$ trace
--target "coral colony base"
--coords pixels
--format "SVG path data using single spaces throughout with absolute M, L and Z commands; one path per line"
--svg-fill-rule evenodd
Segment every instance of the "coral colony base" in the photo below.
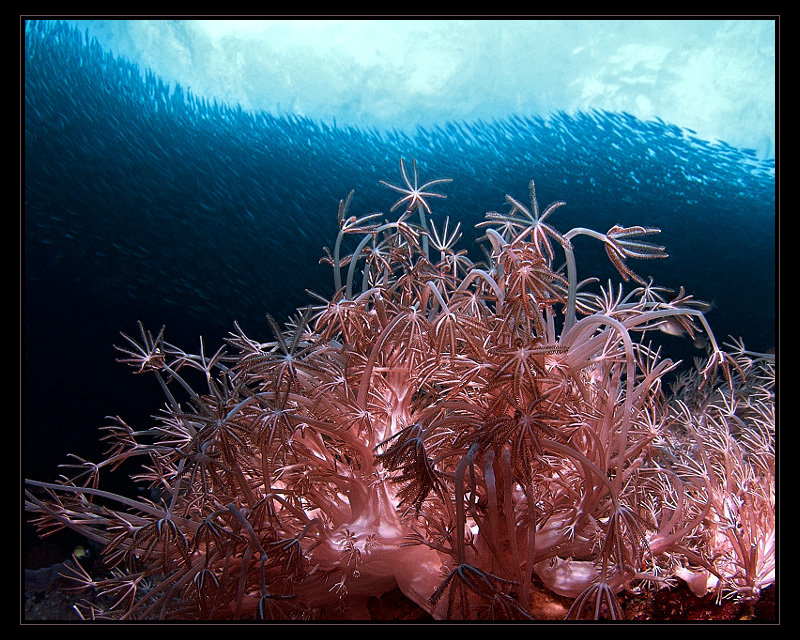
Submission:
M 432 189 L 451 180 L 419 181 L 417 165 L 400 163 L 403 185 L 381 183 L 403 195 L 390 210 L 403 212 L 394 222 L 379 214 L 349 215 L 350 196 L 339 205 L 339 236 L 324 260 L 333 266 L 335 295 L 303 309 L 267 343 L 251 339 L 236 325 L 225 351 L 188 353 L 142 326 L 139 338 L 125 336 L 120 361 L 156 379 L 168 402 L 153 426 L 138 430 L 117 417 L 102 429 L 108 456 L 98 464 L 75 458 L 57 483 L 28 481 L 26 508 L 43 536 L 68 527 L 103 545 L 109 575 L 92 577 L 75 560 L 74 587 L 98 597 L 80 611 L 84 617 L 135 619 L 365 618 L 367 598 L 397 588 L 436 619 L 530 619 L 533 574 L 553 592 L 574 599 L 568 618 L 621 618 L 621 590 L 650 590 L 684 580 L 695 594 L 754 600 L 775 578 L 774 356 L 749 352 L 737 341 L 722 350 L 702 314 L 708 307 L 682 290 L 674 293 L 636 275 L 629 260 L 667 258 L 663 248 L 648 241 L 659 229 L 615 226 L 604 234 L 580 227 L 562 234 L 549 223 L 562 201 L 539 210 L 532 181 L 529 206 L 508 195 L 509 213 L 490 212 L 479 225 L 485 232 L 485 262 L 475 263 L 456 247 L 461 228 L 431 219 Z M 592 292 L 596 279 L 578 282 L 572 240 L 581 234 L 600 241 L 630 291 L 610 285 Z M 707 357 L 685 372 L 651 345 L 653 331 L 674 329 L 707 339 Z M 132 459 L 142 462 L 134 481 L 149 487 L 148 498 L 119 496 L 101 488 L 101 475 Z

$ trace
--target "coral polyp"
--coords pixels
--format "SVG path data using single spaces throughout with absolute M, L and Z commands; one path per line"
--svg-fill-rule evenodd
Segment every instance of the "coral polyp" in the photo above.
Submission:
M 350 214 L 351 196 L 339 204 L 339 234 L 325 259 L 334 269 L 334 295 L 315 299 L 264 341 L 251 338 L 236 324 L 223 349 L 189 353 L 141 325 L 138 339 L 125 335 L 119 358 L 138 374 L 154 377 L 167 400 L 151 426 L 134 428 L 119 417 L 102 428 L 109 452 L 100 463 L 79 462 L 55 484 L 29 480 L 26 507 L 43 536 L 67 526 L 102 546 L 109 575 L 91 577 L 76 570 L 77 585 L 99 596 L 81 610 L 84 616 L 143 619 L 363 618 L 368 597 L 397 588 L 436 619 L 531 619 L 533 576 L 555 593 L 573 599 L 570 617 L 620 617 L 620 591 L 656 589 L 683 579 L 698 593 L 754 600 L 775 578 L 774 356 L 749 352 L 740 341 L 721 346 L 704 316 L 707 306 L 682 290 L 676 293 L 641 278 L 634 260 L 667 258 L 666 249 L 652 242 L 659 229 L 641 226 L 559 231 L 553 221 L 563 201 L 540 210 L 532 182 L 529 206 L 508 195 L 507 213 L 490 212 L 483 221 L 485 260 L 475 261 L 457 247 L 461 227 L 435 221 L 433 202 L 448 179 L 419 183 L 419 168 L 400 164 L 406 188 L 381 183 L 402 194 L 399 217 Z M 578 252 L 572 242 L 580 234 L 602 243 L 623 284 L 593 289 L 596 280 L 577 281 Z M 652 338 L 669 324 L 706 341 L 706 355 L 689 368 L 664 356 Z M 131 460 L 142 466 L 133 479 L 149 491 L 134 498 L 102 489 L 106 473 Z

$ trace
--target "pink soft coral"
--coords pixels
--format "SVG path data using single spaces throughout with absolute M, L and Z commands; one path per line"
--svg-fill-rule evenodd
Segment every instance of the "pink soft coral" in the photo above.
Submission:
M 666 257 L 663 248 L 642 240 L 657 229 L 613 227 L 606 235 L 579 228 L 562 235 L 546 221 L 563 202 L 539 211 L 532 182 L 530 208 L 509 197 L 510 213 L 486 215 L 487 263 L 477 264 L 455 248 L 460 229 L 438 228 L 427 219 L 434 180 L 419 188 L 416 162 L 412 181 L 401 162 L 406 195 L 399 203 L 409 207 L 396 222 L 348 215 L 349 197 L 339 208 L 340 233 L 327 259 L 334 268 L 335 297 L 303 310 L 269 342 L 253 341 L 237 326 L 228 343 L 235 353 L 189 354 L 142 328 L 140 341 L 127 337 L 122 359 L 138 373 L 155 375 L 169 402 L 155 426 L 137 431 L 120 419 L 104 428 L 110 451 L 103 463 L 79 463 L 74 475 L 54 484 L 30 481 L 27 505 L 45 535 L 66 525 L 105 545 L 105 558 L 116 570 L 106 578 L 78 578 L 110 606 L 87 605 L 87 615 L 129 618 L 293 618 L 366 617 L 365 600 L 396 587 L 437 618 L 530 618 L 533 573 L 555 592 L 576 598 L 571 615 L 620 616 L 616 592 L 640 584 L 663 584 L 675 574 L 692 579 L 702 571 L 721 579 L 728 590 L 750 596 L 773 580 L 773 547 L 748 538 L 741 527 L 774 519 L 769 358 L 720 350 L 696 301 L 682 293 L 671 300 L 629 268 L 628 259 Z M 670 322 L 709 338 L 710 360 L 669 399 L 661 382 L 676 366 L 640 338 Z M 626 295 L 611 288 L 590 294 L 578 280 L 572 238 L 585 234 L 603 242 L 622 277 L 643 285 Z M 149 486 L 151 499 L 119 497 L 99 488 L 99 474 L 140 456 L 144 462 L 136 480 Z M 745 397 L 761 411 L 715 410 L 723 400 Z M 744 415 L 761 427 L 759 439 L 744 431 Z M 740 441 L 760 453 L 726 456 Z M 556 250 L 564 253 L 565 272 L 555 269 Z M 353 254 L 342 256 L 352 236 L 357 237 Z

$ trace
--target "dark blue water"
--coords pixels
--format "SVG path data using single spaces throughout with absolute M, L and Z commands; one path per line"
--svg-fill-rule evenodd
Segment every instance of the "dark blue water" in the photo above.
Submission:
M 58 23 L 28 23 L 25 32 L 23 433 L 26 474 L 46 478 L 68 450 L 97 458 L 93 440 L 106 415 L 119 415 L 138 427 L 163 404 L 154 380 L 135 376 L 114 361 L 120 330 L 135 335 L 138 319 L 155 333 L 165 323 L 167 340 L 192 352 L 202 336 L 213 352 L 237 321 L 251 337 L 271 340 L 266 313 L 283 318 L 308 301 L 307 288 L 329 297 L 333 284 L 330 269 L 318 263 L 324 247 L 335 239 L 337 202 L 355 189 L 351 212 L 388 211 L 396 196 L 377 180 L 399 181 L 398 158 L 417 158 L 423 180 L 449 176 L 454 182 L 441 188 L 447 199 L 434 201 L 436 217 L 459 220 L 468 232 L 490 210 L 503 210 L 506 192 L 525 203 L 530 179 L 535 179 L 540 203 L 567 201 L 549 221 L 562 231 L 581 225 L 604 231 L 615 224 L 657 226 L 671 259 L 630 264 L 639 274 L 717 304 L 709 319 L 718 338 L 742 337 L 750 350 L 775 347 L 775 162 L 760 162 L 748 151 L 699 140 L 691 132 L 661 121 L 644 122 L 624 113 L 557 114 L 547 119 L 510 116 L 504 121 L 457 123 L 411 135 L 325 126 L 309 120 L 248 113 L 233 106 L 204 101 L 107 52 L 78 31 Z M 613 269 L 597 244 L 577 242 L 579 277 L 614 277 Z M 692 346 L 676 339 L 674 357 L 692 358 Z M 465 233 L 463 247 L 476 252 L 475 234 Z

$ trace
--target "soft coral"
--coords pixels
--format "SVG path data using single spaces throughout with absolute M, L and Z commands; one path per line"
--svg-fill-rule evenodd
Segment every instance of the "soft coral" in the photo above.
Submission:
M 627 296 L 578 292 L 572 236 L 587 234 L 611 246 L 622 277 L 633 277 L 624 259 L 663 257 L 663 249 L 629 238 L 655 229 L 638 227 L 601 234 L 581 229 L 562 235 L 544 221 L 562 202 L 540 214 L 531 184 L 531 211 L 510 198 L 511 213 L 487 215 L 488 263 L 475 265 L 453 247 L 458 235 L 428 231 L 423 188 L 447 182 L 439 179 L 417 188 L 416 163 L 412 199 L 399 221 L 379 223 L 376 215 L 347 216 L 350 197 L 339 206 L 340 233 L 330 260 L 337 290 L 331 302 L 305 309 L 269 342 L 254 341 L 238 327 L 228 342 L 237 354 L 191 355 L 142 329 L 142 345 L 129 338 L 124 359 L 139 373 L 155 375 L 169 402 L 155 427 L 137 432 L 120 420 L 107 429 L 110 457 L 98 464 L 86 463 L 58 483 L 30 482 L 27 506 L 45 533 L 66 525 L 106 545 L 107 558 L 119 567 L 111 578 L 91 583 L 102 596 L 126 592 L 104 615 L 132 618 L 364 617 L 366 598 L 399 586 L 407 596 L 436 617 L 530 617 L 531 579 L 535 571 L 554 591 L 577 598 L 573 613 L 619 614 L 615 593 L 637 580 L 659 581 L 690 566 L 718 573 L 733 588 L 753 593 L 771 580 L 772 548 L 744 552 L 733 571 L 707 560 L 721 534 L 702 534 L 716 490 L 731 496 L 730 479 L 711 484 L 706 472 L 728 478 L 736 470 L 708 452 L 701 467 L 687 463 L 693 449 L 713 449 L 675 419 L 660 381 L 675 365 L 636 338 L 670 319 L 699 322 L 715 348 L 692 389 L 695 401 L 717 393 L 715 364 L 734 362 L 720 351 L 697 307 L 652 298 L 647 287 Z M 100 471 L 141 456 L 151 499 L 118 497 L 96 487 Z M 347 235 L 362 234 L 353 256 L 340 257 Z M 565 254 L 566 274 L 554 268 L 553 237 Z M 747 366 L 724 366 L 731 390 Z M 176 384 L 187 393 L 184 402 L 172 391 Z M 661 437 L 668 424 L 678 425 L 669 438 Z M 203 390 L 190 384 L 198 370 Z M 758 508 L 769 516 L 770 501 Z M 428 239 L 440 256 L 430 256 Z M 419 212 L 419 226 L 407 219 Z

